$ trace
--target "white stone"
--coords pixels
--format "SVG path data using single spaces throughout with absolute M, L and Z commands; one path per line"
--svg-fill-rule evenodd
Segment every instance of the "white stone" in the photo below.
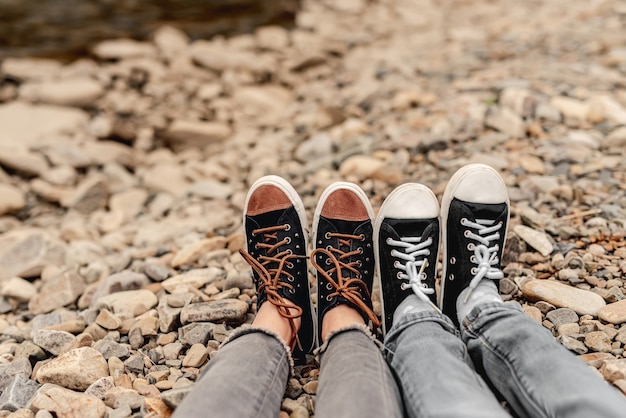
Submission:
M 24 84 L 20 89 L 20 96 L 29 101 L 46 103 L 55 105 L 72 106 L 91 106 L 95 105 L 95 101 L 104 94 L 104 89 L 97 81 L 89 79 L 69 79 L 67 80 L 57 80 L 38 83 Z
M 25 205 L 25 197 L 23 192 L 19 189 L 10 185 L 6 184 L 0 184 L 0 216 L 6 215 L 22 209 Z

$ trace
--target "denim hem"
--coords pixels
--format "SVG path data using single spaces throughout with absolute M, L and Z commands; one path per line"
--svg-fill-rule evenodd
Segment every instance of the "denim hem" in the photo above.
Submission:
M 407 328 L 415 324 L 423 322 L 434 322 L 440 324 L 443 328 L 443 329 L 460 338 L 460 334 L 459 332 L 451 320 L 444 314 L 431 310 L 425 310 L 414 313 L 408 313 L 402 316 L 391 328 L 384 340 L 386 345 L 388 341 L 393 340 Z
M 372 333 L 367 325 L 363 324 L 351 324 L 333 331 L 329 334 L 325 342 L 318 348 L 313 353 L 318 361 L 320 356 L 327 350 L 329 344 L 336 336 L 346 332 L 353 331 L 358 331 L 363 333 L 367 336 L 382 350 L 382 345 L 376 338 Z
M 278 334 L 271 330 L 264 328 L 258 327 L 248 324 L 244 324 L 231 332 L 221 345 L 223 346 L 236 339 L 245 335 L 249 334 L 258 333 L 262 333 L 274 338 L 282 346 L 286 353 L 289 365 L 290 376 L 294 376 L 294 362 L 292 356 L 291 349 L 286 343 Z
M 478 329 L 480 329 L 486 323 L 493 320 L 492 313 L 512 310 L 522 312 L 524 312 L 520 304 L 514 301 L 513 301 L 503 303 L 497 302 L 492 302 L 480 304 L 475 307 L 467 314 L 462 323 L 463 332 L 467 332 L 472 334 L 476 334 Z

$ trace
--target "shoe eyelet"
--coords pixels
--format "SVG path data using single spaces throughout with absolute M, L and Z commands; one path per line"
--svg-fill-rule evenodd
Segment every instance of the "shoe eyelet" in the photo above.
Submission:
M 296 290 L 295 288 L 293 289 L 288 289 L 288 292 L 292 294 L 295 294 Z
M 325 263 L 326 265 L 330 265 L 331 263 L 330 259 L 328 258 L 326 258 Z
M 253 240 L 251 239 L 248 241 L 250 245 L 251 243 L 252 245 Z
M 470 231 L 469 230 L 465 230 L 464 232 L 464 236 L 467 238 L 469 238 Z
M 394 268 L 398 268 L 401 266 L 398 264 L 401 264 L 397 261 L 395 261 L 393 265 Z
M 293 255 L 293 251 L 290 249 L 287 250 L 288 255 Z
M 456 259 L 455 257 L 451 257 L 449 261 L 452 265 L 456 264 Z
M 331 237 L 330 238 L 330 233 L 328 232 L 327 231 L 324 235 L 325 239 L 330 239 Z
M 255 249 L 259 249 L 258 244 L 255 244 L 254 247 Z
M 287 268 L 291 268 L 290 269 L 294 267 L 294 264 L 290 262 L 288 262 L 287 264 L 286 262 Z
M 365 261 L 368 262 L 371 260 L 368 258 L 366 258 Z
M 322 243 L 321 239 L 320 241 L 319 239 L 318 244 L 321 245 Z
M 450 274 L 448 278 L 450 282 L 451 281 L 454 281 L 455 279 L 455 278 L 454 274 Z
M 327 245 L 326 248 L 326 250 L 330 252 L 332 248 L 330 245 Z
M 295 280 L 293 276 L 287 276 L 287 280 L 290 282 L 294 282 L 294 280 Z
M 357 261 L 357 266 L 360 267 L 362 266 L 362 261 L 360 260 Z
M 365 235 L 364 234 L 360 234 L 360 236 L 359 234 L 360 240 L 364 240 L 365 239 Z
M 331 283 L 326 283 L 326 286 L 325 286 L 328 291 L 332 291 L 332 287 Z
M 297 233 L 296 233 L 293 235 L 297 238 L 299 238 L 299 234 Z
M 402 280 L 401 273 L 402 272 L 397 272 L 396 274 L 396 278 L 400 280 Z
M 465 225 L 464 226 L 468 223 L 468 219 L 466 218 L 462 218 L 460 221 L 461 225 Z
M 359 247 L 358 250 L 360 255 L 364 253 L 364 251 L 362 247 Z
M 290 244 L 291 243 L 291 239 L 290 237 L 286 237 L 286 244 Z
M 386 244 L 391 245 L 391 238 L 388 238 L 385 240 Z
M 300 249 L 300 245 L 296 245 L 295 247 L 296 249 Z
M 362 278 L 361 274 L 357 274 L 356 277 L 358 279 L 362 279 Z
M 477 271 L 477 269 L 473 267 L 472 269 L 471 267 L 471 271 L 470 269 L 472 275 L 476 275 Z
M 366 270 L 365 269 L 364 274 L 369 274 L 368 270 Z
M 471 255 L 470 257 L 470 261 L 473 263 L 477 263 L 477 259 L 476 259 L 475 255 Z
M 285 231 L 290 231 L 291 229 L 291 225 L 289 224 L 285 224 Z
M 476 246 L 472 243 L 470 243 L 467 245 L 467 249 L 470 251 L 474 251 L 475 247 Z
M 331 302 L 331 298 L 332 299 L 330 295 L 329 294 L 326 298 L 326 301 Z

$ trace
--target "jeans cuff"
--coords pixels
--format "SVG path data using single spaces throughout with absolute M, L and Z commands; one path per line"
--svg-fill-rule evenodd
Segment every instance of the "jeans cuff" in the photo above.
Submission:
M 460 334 L 451 320 L 445 315 L 434 310 L 427 310 L 422 312 L 404 314 L 391 328 L 385 337 L 385 346 L 389 340 L 390 341 L 394 339 L 408 327 L 421 322 L 434 322 L 440 324 L 443 329 L 460 338 Z
M 488 322 L 498 318 L 498 313 L 508 313 L 511 311 L 517 311 L 523 313 L 523 309 L 519 303 L 514 301 L 511 301 L 503 303 L 497 302 L 492 302 L 480 304 L 473 308 L 470 312 L 464 319 L 461 325 L 462 329 L 462 333 L 468 333 L 472 335 L 478 334 L 476 332 Z
M 336 336 L 347 332 L 354 331 L 358 331 L 363 333 L 367 336 L 382 350 L 382 344 L 376 338 L 372 333 L 367 325 L 363 324 L 351 324 L 333 331 L 329 334 L 325 342 L 318 348 L 313 352 L 319 362 L 319 357 L 326 351 L 330 343 Z
M 275 339 L 279 344 L 285 350 L 287 357 L 289 365 L 290 372 L 290 376 L 294 376 L 294 362 L 292 356 L 291 349 L 286 343 L 278 334 L 271 330 L 265 328 L 257 327 L 249 324 L 245 324 L 233 330 L 223 342 L 220 347 L 225 345 L 242 336 L 249 334 L 257 333 L 261 333 L 269 336 Z

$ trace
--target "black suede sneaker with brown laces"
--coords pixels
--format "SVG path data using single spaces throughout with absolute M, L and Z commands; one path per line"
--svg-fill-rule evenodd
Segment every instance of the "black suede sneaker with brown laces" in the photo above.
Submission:
M 256 181 L 249 190 L 245 203 L 243 221 L 246 238 L 246 251 L 240 250 L 243 257 L 251 266 L 257 291 L 257 310 L 266 300 L 276 306 L 281 316 L 288 319 L 291 323 L 294 339 L 292 350 L 292 356 L 297 365 L 306 362 L 306 354 L 312 353 L 317 346 L 314 314 L 310 293 L 307 264 L 307 234 L 304 228 L 307 222 L 304 206 L 298 194 L 288 182 L 277 176 L 265 176 Z M 301 318 L 301 325 L 297 333 L 293 319 Z
M 370 321 L 376 327 L 380 326 L 379 320 L 373 311 L 371 297 L 374 273 L 374 256 L 372 236 L 373 230 L 372 223 L 373 211 L 366 195 L 357 185 L 345 182 L 338 182 L 330 185 L 322 194 L 315 212 L 313 222 L 314 250 L 311 256 L 312 263 L 316 270 L 318 325 L 320 333 L 323 316 L 331 309 L 341 304 L 345 304 L 357 310 L 362 316 L 366 324 Z

